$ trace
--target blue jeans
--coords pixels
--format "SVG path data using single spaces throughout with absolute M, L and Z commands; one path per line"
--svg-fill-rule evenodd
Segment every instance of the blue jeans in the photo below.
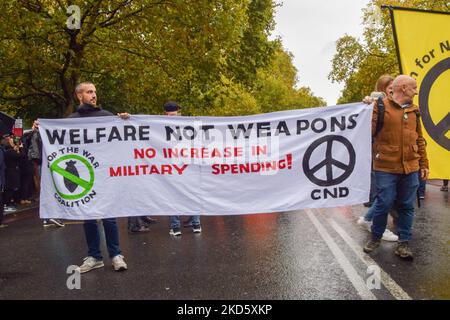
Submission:
M 384 172 L 376 171 L 376 177 L 378 194 L 373 205 L 374 215 L 371 231 L 374 239 L 381 239 L 386 228 L 389 211 L 395 203 L 398 214 L 397 230 L 399 237 L 399 241 L 409 241 L 411 238 L 411 232 L 414 215 L 414 202 L 419 183 L 418 176 L 418 172 L 407 174 L 392 174 Z
M 364 220 L 367 221 L 372 221 L 373 219 L 374 214 L 375 210 L 373 204 L 372 205 L 368 210 L 364 217 Z
M 376 180 L 375 171 L 372 170 L 371 172 L 371 176 L 370 191 L 369 202 L 373 202 L 374 201 L 377 194 Z
M 170 227 L 171 229 L 180 228 L 180 216 L 170 216 Z M 200 225 L 200 216 L 198 215 L 194 215 L 196 216 L 191 216 L 192 220 L 192 226 L 195 226 Z
M 100 249 L 100 236 L 96 220 L 88 220 L 84 222 L 84 229 L 87 243 L 88 247 L 88 256 L 92 256 L 98 260 L 102 260 L 102 257 Z M 117 223 L 115 218 L 110 218 L 106 219 L 102 219 L 103 226 L 104 228 L 107 247 L 109 253 L 110 259 L 122 253 L 119 246 L 119 235 L 118 230 Z
M 372 204 L 364 217 L 365 220 L 368 221 L 372 221 L 373 219 L 374 210 L 373 208 L 373 204 L 378 193 L 377 187 L 376 184 L 376 180 L 375 171 L 372 170 L 371 173 L 370 189 L 369 202 L 371 202 Z
M 374 216 L 375 210 L 374 206 L 372 205 L 368 210 L 366 214 L 364 216 L 364 220 L 367 221 L 372 221 Z M 396 211 L 396 205 L 394 202 L 394 206 L 393 206 L 390 211 L 392 217 L 395 219 L 395 217 L 394 213 L 391 212 L 392 210 Z

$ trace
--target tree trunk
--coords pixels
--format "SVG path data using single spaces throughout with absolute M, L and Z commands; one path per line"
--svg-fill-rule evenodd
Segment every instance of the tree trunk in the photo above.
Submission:
M 64 110 L 63 117 L 65 118 L 67 117 L 74 112 L 73 100 L 71 98 L 68 102 L 67 100 L 66 103 L 64 106 Z

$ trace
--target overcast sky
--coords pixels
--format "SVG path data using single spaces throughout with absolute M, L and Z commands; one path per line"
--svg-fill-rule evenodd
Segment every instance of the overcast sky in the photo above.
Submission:
M 284 48 L 294 54 L 294 64 L 298 70 L 299 86 L 309 86 L 315 95 L 324 98 L 328 105 L 335 105 L 342 89 L 344 84 L 333 83 L 328 79 L 328 75 L 331 70 L 331 61 L 335 51 L 335 41 L 343 35 L 347 34 L 362 38 L 363 29 L 362 22 L 362 9 L 368 4 L 369 0 L 284 0 L 282 6 L 277 8 L 277 12 L 275 17 L 276 25 L 273 36 L 281 36 Z

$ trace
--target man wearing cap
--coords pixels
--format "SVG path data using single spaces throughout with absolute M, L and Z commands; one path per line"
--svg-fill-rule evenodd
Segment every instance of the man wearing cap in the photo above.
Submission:
M 170 116 L 179 116 L 181 108 L 177 102 L 170 101 L 164 104 L 164 109 L 165 115 Z M 181 236 L 181 225 L 179 216 L 170 216 L 170 230 L 169 234 L 175 236 Z M 192 225 L 193 231 L 195 233 L 201 233 L 202 229 L 201 228 L 200 219 L 200 215 L 194 215 L 189 218 L 189 224 Z

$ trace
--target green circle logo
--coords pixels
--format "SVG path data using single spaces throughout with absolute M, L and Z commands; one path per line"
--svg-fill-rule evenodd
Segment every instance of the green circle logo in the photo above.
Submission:
M 52 163 L 50 167 L 53 183 L 56 191 L 60 197 L 66 200 L 75 200 L 79 199 L 83 197 L 90 192 L 93 186 L 95 177 L 93 168 L 91 164 L 84 158 L 80 156 L 76 155 L 66 155 L 59 158 Z M 66 194 L 59 190 L 54 178 L 54 174 L 62 176 L 64 183 L 66 187 L 70 192 L 74 192 L 76 189 L 80 188 L 83 190 L 77 194 Z M 77 161 L 86 167 L 89 173 L 89 182 L 79 177 L 78 171 L 75 166 Z M 62 168 L 59 164 L 67 160 L 66 164 L 66 168 Z

